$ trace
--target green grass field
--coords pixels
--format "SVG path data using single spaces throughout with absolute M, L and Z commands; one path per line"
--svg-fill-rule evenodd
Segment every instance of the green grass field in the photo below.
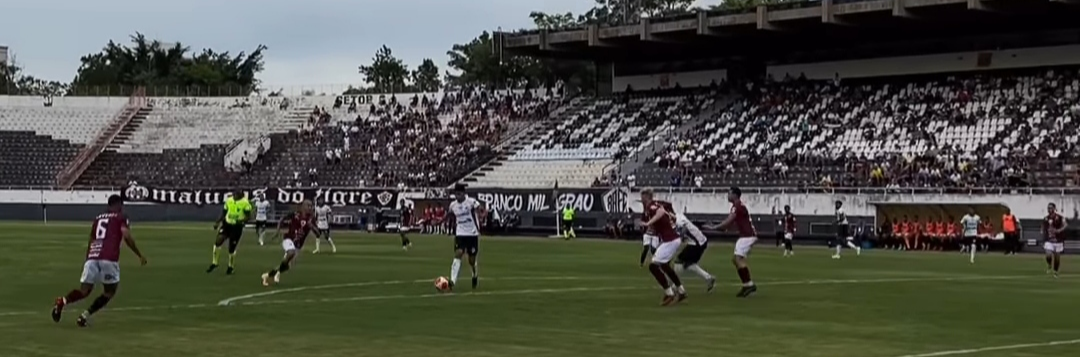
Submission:
M 762 290 L 750 299 L 735 299 L 738 280 L 729 264 L 730 245 L 714 245 L 701 264 L 725 283 L 706 296 L 699 278 L 687 276 L 691 299 L 675 307 L 658 307 L 660 293 L 646 271 L 637 266 L 639 243 L 486 237 L 481 244 L 481 287 L 473 294 L 465 288 L 453 295 L 434 294 L 431 279 L 449 272 L 452 238 L 416 235 L 414 249 L 403 253 L 395 236 L 336 232 L 339 251 L 336 255 L 308 254 L 315 244 L 309 240 L 296 266 L 277 287 L 263 288 L 258 275 L 279 262 L 280 245 L 257 246 L 253 230 L 248 230 L 238 258 L 238 275 L 206 274 L 213 232 L 210 225 L 137 225 L 132 229 L 150 264 L 142 268 L 127 250 L 122 257 L 122 285 L 118 298 L 92 319 L 92 327 L 79 330 L 73 319 L 90 301 L 69 307 L 64 321 L 55 325 L 47 315 L 54 298 L 77 286 L 89 224 L 55 224 L 5 223 L 0 226 L 0 239 L 7 254 L 0 256 L 0 356 L 268 356 L 561 356 L 722 356 L 921 357 L 967 355 L 983 357 L 1026 356 L 1080 356 L 1080 275 L 1047 278 L 1041 256 L 982 255 L 974 266 L 957 253 L 910 253 L 873 251 L 832 261 L 824 248 L 802 248 L 794 258 L 785 258 L 768 242 L 758 245 L 751 259 L 754 276 Z M 1080 266 L 1080 259 L 1066 257 L 1064 272 Z M 230 306 L 219 306 L 219 301 L 234 298 Z M 468 268 L 461 273 L 467 286 Z

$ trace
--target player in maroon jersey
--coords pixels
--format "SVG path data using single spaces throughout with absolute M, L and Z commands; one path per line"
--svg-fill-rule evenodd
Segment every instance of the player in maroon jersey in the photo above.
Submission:
M 282 240 L 282 247 L 285 252 L 284 256 L 278 267 L 265 273 L 261 276 L 264 286 L 269 286 L 272 280 L 275 284 L 280 281 L 280 275 L 290 269 L 297 252 L 302 246 L 308 235 L 314 231 L 319 231 L 315 225 L 315 216 L 313 212 L 313 204 L 309 201 L 305 200 L 297 207 L 296 211 L 283 217 L 279 223 L 275 237 L 281 235 L 283 227 L 288 227 Z
M 65 296 L 56 299 L 52 313 L 53 322 L 60 322 L 63 310 L 66 306 L 88 297 L 97 283 L 102 284 L 104 292 L 92 302 L 91 306 L 80 315 L 76 321 L 79 327 L 87 327 L 89 317 L 104 307 L 116 294 L 120 280 L 119 259 L 121 242 L 125 243 L 140 260 L 140 265 L 146 265 L 147 261 L 138 248 L 130 233 L 128 220 L 123 211 L 123 201 L 119 195 L 111 195 L 108 199 L 108 207 L 107 212 L 97 216 L 93 222 L 79 288 L 71 291 Z
M 732 187 L 729 191 L 728 200 L 733 204 L 729 215 L 719 227 L 721 229 L 726 229 L 731 226 L 734 225 L 738 233 L 738 239 L 736 243 L 732 260 L 742 283 L 742 287 L 736 297 L 747 297 L 757 291 L 756 285 L 752 281 L 748 263 L 748 257 L 754 244 L 757 240 L 757 233 L 751 221 L 750 215 L 747 208 L 743 204 L 741 200 L 741 189 L 737 187 Z
M 654 193 L 647 189 L 641 192 L 641 200 L 644 206 L 642 224 L 657 235 L 659 243 L 653 255 L 649 268 L 650 272 L 664 290 L 664 296 L 662 300 L 662 305 L 667 306 L 685 300 L 687 295 L 679 277 L 670 263 L 681 245 L 680 237 L 675 228 L 675 219 L 674 212 L 670 210 L 671 205 L 665 202 L 653 200 Z
M 1056 204 L 1050 203 L 1047 208 L 1049 214 L 1045 217 L 1042 227 L 1047 240 L 1044 243 L 1044 250 L 1046 255 L 1047 273 L 1057 277 L 1059 272 L 1061 260 L 1061 254 L 1064 250 L 1064 246 L 1065 230 L 1067 226 L 1066 219 L 1056 212 Z
M 660 241 L 659 237 L 651 227 L 647 227 L 647 228 L 643 235 L 643 244 L 639 262 L 640 266 L 644 267 L 646 260 L 649 256 L 649 254 L 655 254 L 656 249 L 660 245 Z M 670 202 L 659 200 L 652 201 L 662 206 L 669 215 L 674 215 L 674 209 Z M 645 222 L 648 218 L 644 212 L 642 215 L 642 222 Z
M 796 216 L 792 213 L 789 205 L 785 205 L 784 208 L 783 224 L 784 236 L 784 256 L 794 256 L 793 245 L 793 239 L 796 229 Z

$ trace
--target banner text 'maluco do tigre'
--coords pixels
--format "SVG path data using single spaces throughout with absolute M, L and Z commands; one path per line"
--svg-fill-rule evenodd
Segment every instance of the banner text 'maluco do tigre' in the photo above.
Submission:
M 396 208 L 398 201 L 398 194 L 397 190 L 371 189 L 362 188 L 354 189 L 314 188 L 260 188 L 242 190 L 246 196 L 252 197 L 258 194 L 264 194 L 267 199 L 280 204 L 297 204 L 305 200 L 310 200 L 319 204 L 328 203 L 335 206 L 372 206 L 384 208 Z M 185 189 L 159 188 L 134 184 L 126 187 L 121 193 L 125 200 L 131 202 L 147 202 L 165 204 L 181 204 L 201 206 L 222 204 L 226 198 L 232 196 L 231 190 L 225 189 Z

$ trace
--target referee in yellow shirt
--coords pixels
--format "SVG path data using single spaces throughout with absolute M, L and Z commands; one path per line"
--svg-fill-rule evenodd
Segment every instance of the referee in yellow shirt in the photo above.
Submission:
M 235 257 L 239 242 L 242 236 L 243 229 L 251 215 L 252 207 L 249 200 L 241 190 L 235 190 L 231 197 L 226 198 L 222 214 L 214 226 L 218 233 L 213 249 L 212 262 L 206 272 L 211 274 L 218 266 L 220 248 L 227 238 L 229 244 L 229 255 L 228 268 L 226 273 L 230 275 L 234 272 Z

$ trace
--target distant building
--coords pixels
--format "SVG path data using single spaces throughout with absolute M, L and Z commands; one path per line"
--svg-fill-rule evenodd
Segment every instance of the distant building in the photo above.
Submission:
M 6 64 L 8 60 L 8 47 L 4 46 L 0 46 L 0 64 Z

